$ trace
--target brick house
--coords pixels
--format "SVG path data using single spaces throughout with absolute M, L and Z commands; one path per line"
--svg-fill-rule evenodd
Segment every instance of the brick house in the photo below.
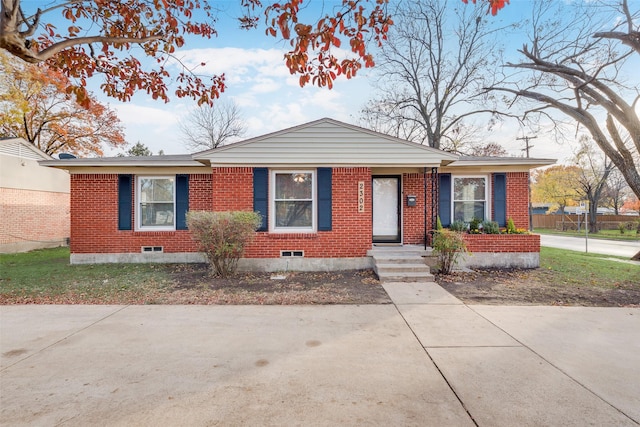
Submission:
M 53 159 L 23 138 L 0 138 L 0 216 L 1 220 L 0 233 L 0 253 L 22 252 L 36 249 L 66 245 L 70 235 L 70 178 L 68 172 L 39 166 L 38 161 Z
M 513 158 L 466 158 L 329 119 L 320 120 L 192 155 L 82 159 L 46 161 L 42 165 L 65 169 L 71 173 L 71 263 L 124 262 L 203 262 L 186 226 L 186 211 L 191 210 L 253 210 L 262 213 L 263 222 L 240 265 L 243 269 L 284 270 L 319 270 L 369 268 L 372 260 L 366 255 L 373 245 L 425 245 L 438 215 L 445 227 L 456 219 L 469 220 L 473 217 L 495 220 L 504 226 L 509 217 L 521 228 L 528 228 L 528 178 L 530 168 L 551 164 L 554 160 Z M 480 240 L 469 242 L 471 251 L 488 254 L 487 265 L 497 265 L 507 251 L 515 257 L 524 257 L 523 266 L 535 266 L 539 252 L 539 236 L 533 235 L 491 245 Z

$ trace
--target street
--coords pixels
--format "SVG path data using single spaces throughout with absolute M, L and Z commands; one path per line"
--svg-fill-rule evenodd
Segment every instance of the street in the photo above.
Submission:
M 640 241 L 621 241 L 597 239 L 589 238 L 585 246 L 585 238 L 560 236 L 554 235 L 541 235 L 541 246 L 585 252 L 585 247 L 587 247 L 589 253 L 595 253 L 616 256 L 626 257 L 630 258 L 640 251 Z

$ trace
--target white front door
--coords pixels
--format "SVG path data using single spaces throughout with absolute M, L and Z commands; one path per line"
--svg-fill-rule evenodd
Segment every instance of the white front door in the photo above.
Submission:
M 400 176 L 382 176 L 373 178 L 372 202 L 373 206 L 373 242 L 384 243 L 382 242 L 395 243 L 400 243 L 400 201 L 399 197 L 400 191 Z

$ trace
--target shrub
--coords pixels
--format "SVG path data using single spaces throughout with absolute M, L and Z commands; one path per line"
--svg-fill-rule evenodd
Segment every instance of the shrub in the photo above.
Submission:
M 494 221 L 489 221 L 487 220 L 482 222 L 483 232 L 486 234 L 500 234 L 500 228 L 498 223 Z
M 507 223 L 507 234 L 516 234 L 517 232 L 517 230 L 514 222 L 512 218 L 508 218 Z
M 474 234 L 478 234 L 482 233 L 482 220 L 479 219 L 474 217 L 470 222 L 469 225 L 469 233 Z
M 443 227 L 439 216 L 437 216 L 436 219 L 436 231 L 439 231 L 443 229 Z
M 226 212 L 188 211 L 187 216 L 187 224 L 194 240 L 198 242 L 199 250 L 204 252 L 209 262 L 212 274 L 225 277 L 236 272 L 238 260 L 242 257 L 245 247 L 252 239 L 261 222 L 261 217 L 258 213 L 243 211 Z
M 434 252 L 438 257 L 439 269 L 442 274 L 450 274 L 458 260 L 460 255 L 467 252 L 466 245 L 461 233 L 449 230 L 443 230 L 435 234 L 432 245 Z
M 460 220 L 457 220 L 452 222 L 449 228 L 451 231 L 458 232 L 466 232 L 467 230 L 467 226 L 464 222 Z
M 627 226 L 625 223 L 619 223 L 618 226 L 618 228 L 620 232 L 620 234 L 623 234 L 624 236 Z

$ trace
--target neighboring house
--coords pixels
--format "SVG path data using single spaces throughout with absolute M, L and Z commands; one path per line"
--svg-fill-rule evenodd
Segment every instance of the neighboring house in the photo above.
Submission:
M 67 245 L 70 234 L 70 180 L 68 172 L 40 166 L 37 161 L 53 159 L 23 138 L 0 138 L 0 217 L 2 221 L 0 231 L 0 253 L 19 252 L 42 248 Z
M 530 168 L 552 164 L 553 160 L 517 158 L 466 158 L 329 119 L 321 120 L 191 155 L 58 160 L 41 162 L 43 165 L 66 169 L 71 173 L 71 263 L 116 262 L 195 262 L 204 260 L 186 227 L 186 211 L 191 210 L 253 210 L 262 213 L 263 221 L 240 266 L 244 269 L 286 270 L 326 270 L 371 267 L 371 260 L 366 253 L 375 245 L 424 245 L 439 215 L 445 228 L 455 219 L 469 220 L 473 217 L 497 220 L 503 227 L 511 217 L 519 228 L 528 228 L 528 181 Z M 488 246 L 482 241 L 469 241 L 473 255 L 468 264 L 504 265 L 504 252 L 511 252 L 514 260 L 524 255 L 524 261 L 514 265 L 535 266 L 539 261 L 539 236 L 498 236 L 515 238 L 511 243 Z

